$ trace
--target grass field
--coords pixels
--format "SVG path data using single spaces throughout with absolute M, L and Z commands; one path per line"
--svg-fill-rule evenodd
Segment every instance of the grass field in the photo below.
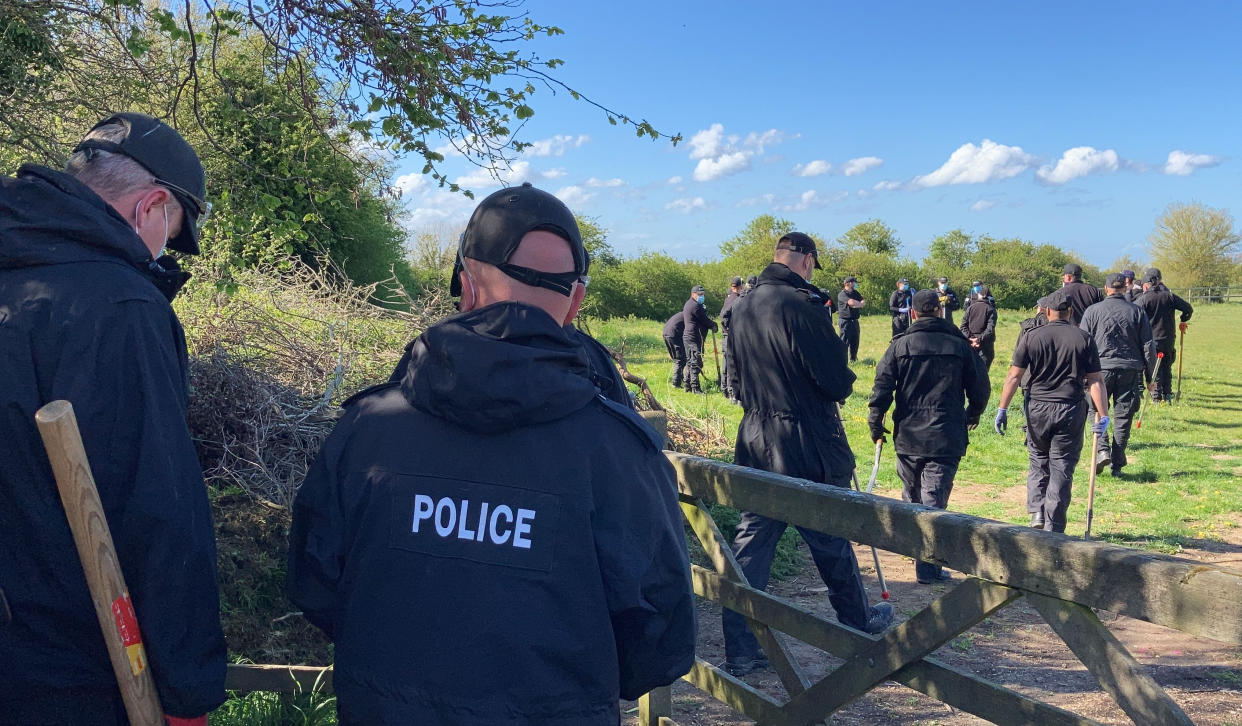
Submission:
M 1240 543 L 1242 536 L 1242 368 L 1235 355 L 1242 349 L 1242 305 L 1200 306 L 1186 335 L 1181 403 L 1148 407 L 1141 429 L 1132 432 L 1128 466 L 1122 478 L 1112 478 L 1106 470 L 1098 479 L 1092 535 L 1117 543 L 1170 553 L 1208 541 Z M 1020 398 L 1011 403 L 1009 434 L 1001 438 L 992 429 L 999 393 L 1024 312 L 1001 310 L 997 328 L 997 357 L 991 369 L 993 395 L 979 428 L 971 434 L 970 448 L 961 463 L 949 508 L 1006 522 L 1024 523 L 1028 520 L 1024 498 L 1027 457 L 1022 436 Z M 723 398 L 713 384 L 711 395 L 690 395 L 669 386 L 669 363 L 658 322 L 628 319 L 589 322 L 590 332 L 607 345 L 624 349 L 629 369 L 645 378 L 662 404 L 710 426 L 720 427 L 729 441 L 734 440 L 742 412 Z M 874 451 L 866 432 L 867 402 L 876 368 L 890 338 L 888 316 L 864 316 L 854 392 L 843 410 L 846 428 L 863 477 L 868 474 Z M 1085 452 L 1075 479 L 1074 500 L 1069 513 L 1068 534 L 1082 535 L 1085 525 L 1088 457 Z M 894 456 L 885 448 L 876 490 L 881 496 L 901 497 Z M 704 365 L 709 378 L 717 376 L 709 338 Z

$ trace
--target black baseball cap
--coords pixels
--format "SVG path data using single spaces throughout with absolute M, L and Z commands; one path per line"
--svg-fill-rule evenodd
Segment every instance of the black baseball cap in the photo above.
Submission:
M 1144 275 L 1143 282 L 1156 282 L 1162 279 L 1162 272 L 1157 268 L 1152 267 L 1147 269 Z
M 1128 269 L 1120 271 L 1120 274 L 1124 277 L 1132 279 L 1136 277 L 1134 271 Z
M 552 290 L 567 296 L 571 294 L 573 285 L 588 272 L 589 256 L 582 241 L 576 220 L 566 205 L 550 193 L 537 189 L 528 182 L 520 186 L 502 189 L 486 197 L 475 210 L 462 236 L 450 284 L 450 295 L 461 296 L 460 272 L 463 268 L 462 258 L 469 258 L 494 265 L 508 276 L 525 284 Z M 549 231 L 565 239 L 569 245 L 574 259 L 574 270 L 551 274 L 511 264 L 509 260 L 525 235 L 533 231 Z
M 91 131 L 106 125 L 120 123 L 126 130 L 126 136 L 119 141 L 109 141 L 101 139 L 85 139 L 74 148 L 74 152 L 95 149 L 123 155 L 138 163 L 153 175 L 155 183 L 168 189 L 182 206 L 184 218 L 179 234 L 168 241 L 168 248 L 190 254 L 199 254 L 198 225 L 201 220 L 205 220 L 209 207 L 205 200 L 206 195 L 204 170 L 196 153 L 176 130 L 159 120 L 141 113 L 123 112 L 107 117 L 92 127 Z
M 815 241 L 809 236 L 800 232 L 791 232 L 786 234 L 779 239 L 775 249 L 778 250 L 788 250 L 798 252 L 804 254 L 809 254 L 814 257 L 814 269 L 823 269 L 818 260 L 818 251 Z
M 1057 290 L 1044 297 L 1040 302 L 1040 306 L 1047 309 L 1062 311 L 1070 309 L 1071 304 L 1070 299 L 1063 290 Z M 1063 273 L 1067 275 L 1072 273 Z
M 848 283 L 853 282 L 857 282 L 856 278 L 853 276 L 847 276 L 844 280 L 843 282 Z
M 1082 272 L 1082 268 L 1076 263 L 1069 263 L 1064 266 L 1062 274 L 1066 274 L 1076 276 L 1081 276 Z
M 1106 279 L 1105 287 L 1115 289 L 1120 289 L 1126 287 L 1126 279 L 1124 273 L 1114 273 L 1109 275 Z
M 705 293 L 705 288 L 701 285 L 696 285 L 692 287 L 691 292 L 695 294 L 700 293 Z
M 943 276 L 942 276 L 938 278 L 937 282 L 940 283 L 948 283 L 948 278 Z
M 734 276 L 731 281 L 731 286 L 739 287 L 742 286 L 743 282 L 742 278 L 739 276 Z
M 980 287 L 982 286 L 982 282 L 978 280 L 974 280 L 972 284 L 972 287 Z
M 922 290 L 915 293 L 912 298 L 911 307 L 920 314 L 932 314 L 938 312 L 940 306 L 939 295 L 936 291 L 930 290 Z
M 908 278 L 902 277 L 897 280 L 898 283 L 902 283 L 909 284 Z
M 747 277 L 746 283 L 752 286 L 756 285 L 758 281 L 758 276 L 752 274 Z

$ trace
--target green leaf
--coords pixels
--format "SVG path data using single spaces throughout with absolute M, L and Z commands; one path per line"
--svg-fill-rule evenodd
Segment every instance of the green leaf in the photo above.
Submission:
M 531 117 L 534 115 L 534 111 L 530 107 L 523 104 L 518 106 L 514 110 L 515 116 L 519 119 L 523 120 Z

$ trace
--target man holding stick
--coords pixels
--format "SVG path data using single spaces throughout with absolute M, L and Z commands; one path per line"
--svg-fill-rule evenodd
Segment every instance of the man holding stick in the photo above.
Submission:
M 1149 372 L 1147 379 L 1150 385 L 1152 402 L 1172 402 L 1172 368 L 1177 359 L 1176 336 L 1178 329 L 1184 331 L 1193 313 L 1193 305 L 1172 292 L 1163 284 L 1161 271 L 1156 268 L 1149 268 L 1143 278 L 1143 293 L 1136 302 L 1146 313 L 1151 325 L 1157 351 L 1164 356 L 1153 377 Z M 1180 312 L 1180 322 L 1175 325 L 1174 312 Z
M 1050 531 L 1065 532 L 1066 514 L 1070 503 L 1074 469 L 1080 459 L 1087 413 L 1084 389 L 1088 390 L 1099 416 L 1093 427 L 1094 433 L 1105 434 L 1108 422 L 1108 407 L 1099 358 L 1094 340 L 1080 329 L 1067 323 L 1071 312 L 1071 300 L 1061 289 L 1040 300 L 1039 307 L 1047 312 L 1048 323 L 1030 330 L 1018 342 L 1002 392 L 995 424 L 996 433 L 1004 435 L 1008 423 L 1007 408 L 1025 374 L 1029 372 L 1024 399 L 1029 466 L 1028 479 L 1028 510 L 1031 514 L 1031 526 Z
M 914 294 L 910 312 L 913 322 L 907 331 L 895 337 L 877 367 L 868 423 L 873 442 L 885 439 L 884 417 L 895 397 L 896 405 L 892 419 L 898 471 L 903 484 L 903 500 L 945 510 L 960 460 L 968 445 L 968 431 L 975 429 L 990 397 L 990 385 L 983 362 L 954 326 L 938 316 L 939 300 L 936 291 L 926 290 Z M 951 579 L 945 570 L 934 563 L 918 561 L 915 567 L 917 581 L 922 585 Z M 982 305 L 976 301 L 966 315 Z
M 224 701 L 225 644 L 219 621 L 215 542 L 209 505 L 187 423 L 187 355 L 183 332 L 169 302 L 187 278 L 163 248 L 197 254 L 197 224 L 206 214 L 204 173 L 196 154 L 174 129 L 143 114 L 120 113 L 98 123 L 71 154 L 64 173 L 33 165 L 22 165 L 15 178 L 0 179 L 0 381 L 0 439 L 5 445 L 0 471 L 0 579 L 13 619 L 0 633 L 0 722 L 28 724 L 128 724 L 127 718 L 78 555 L 35 424 L 35 411 L 53 399 L 71 401 L 141 631 L 160 701 L 169 716 L 205 724 L 205 714 Z

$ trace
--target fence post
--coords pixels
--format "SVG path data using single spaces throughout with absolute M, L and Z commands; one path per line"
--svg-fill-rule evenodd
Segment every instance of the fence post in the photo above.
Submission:
M 665 686 L 654 689 L 639 698 L 639 726 L 660 726 L 661 717 L 672 717 L 671 687 Z

